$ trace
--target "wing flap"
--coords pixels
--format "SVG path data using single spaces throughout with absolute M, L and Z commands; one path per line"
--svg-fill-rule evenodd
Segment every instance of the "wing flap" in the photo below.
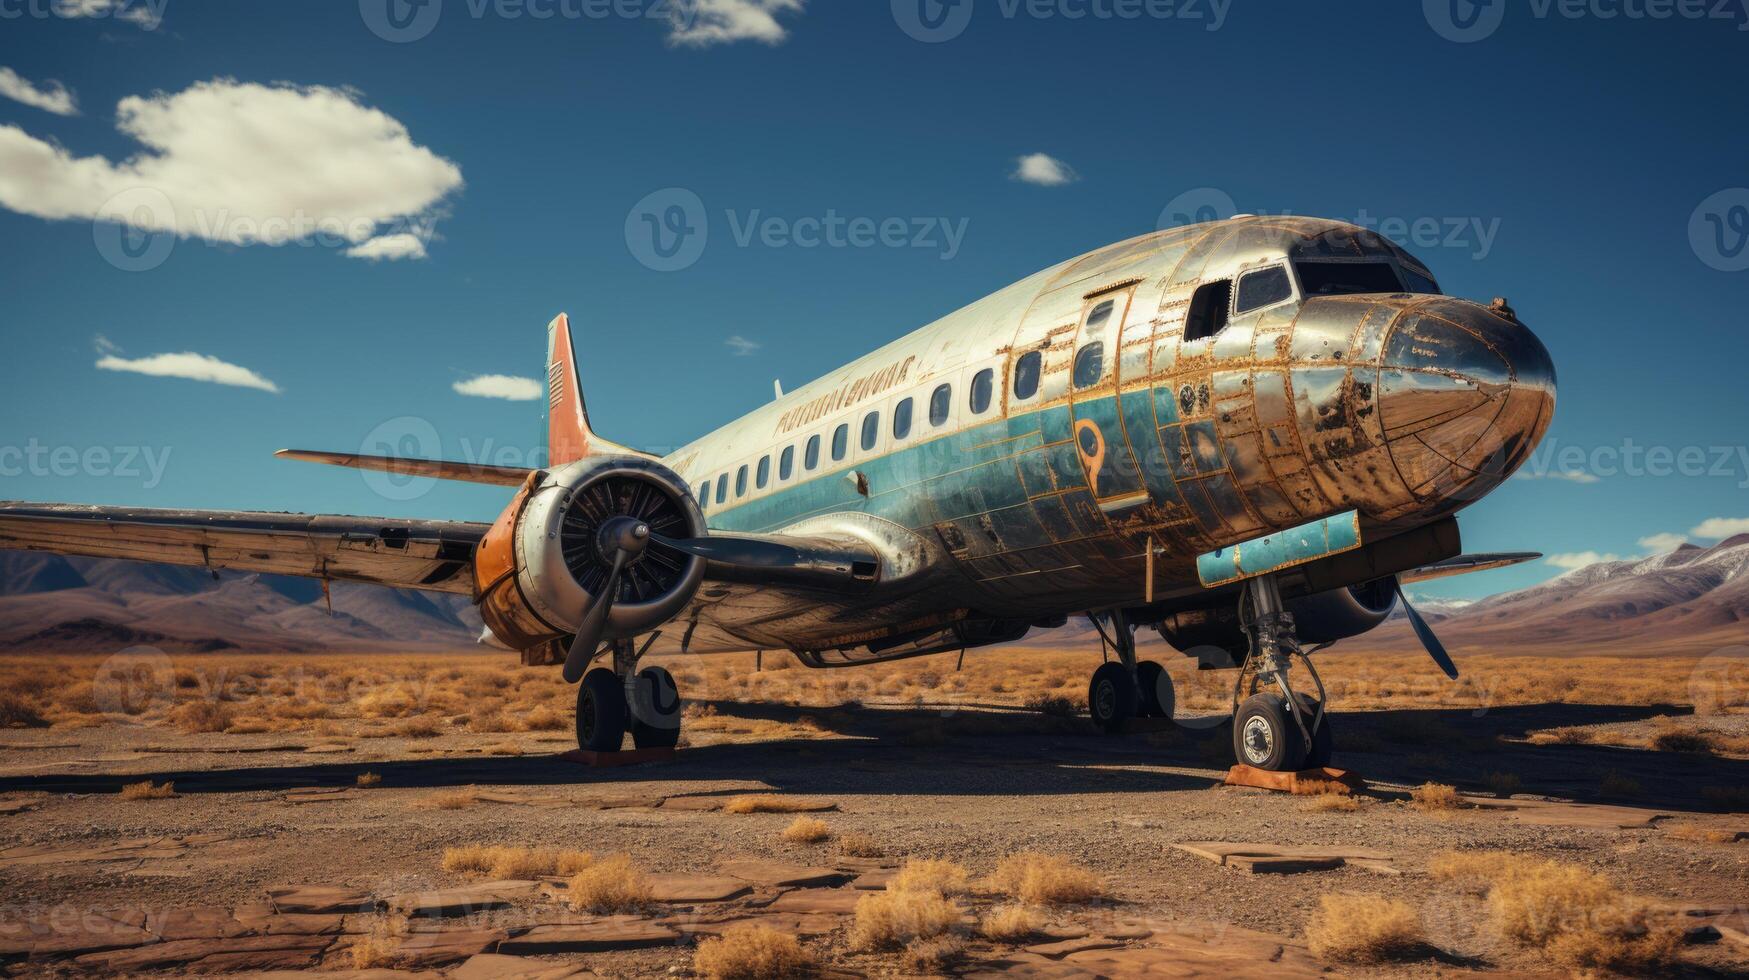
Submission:
M 473 595 L 471 560 L 475 547 L 490 525 L 474 523 L 259 512 L 150 509 L 62 504 L 0 503 L 0 548 L 8 548 L 333 579 Z

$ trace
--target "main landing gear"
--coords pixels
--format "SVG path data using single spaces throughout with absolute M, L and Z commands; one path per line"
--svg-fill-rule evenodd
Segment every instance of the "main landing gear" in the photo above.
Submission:
M 1109 733 L 1122 732 L 1133 717 L 1172 718 L 1175 705 L 1175 694 L 1170 676 L 1158 662 L 1137 660 L 1133 628 L 1120 609 L 1103 614 L 1093 614 L 1091 618 L 1106 644 L 1116 650 L 1119 660 L 1105 662 L 1095 671 L 1089 687 L 1088 702 L 1091 717 L 1100 728 Z M 1110 636 L 1102 618 L 1112 626 Z
M 1297 640 L 1292 615 L 1284 610 L 1275 577 L 1267 575 L 1250 580 L 1241 601 L 1241 620 L 1252 643 L 1234 688 L 1233 743 L 1235 756 L 1240 763 L 1270 771 L 1290 771 L 1327 766 L 1331 760 L 1334 740 L 1325 708 L 1327 697 L 1319 675 Z M 1289 670 L 1296 656 L 1305 667 L 1317 688 L 1317 700 L 1294 691 L 1289 684 Z
M 579 748 L 597 752 L 620 751 L 628 731 L 636 748 L 671 748 L 678 744 L 681 724 L 682 704 L 672 675 L 664 668 L 653 665 L 637 670 L 640 652 L 630 639 L 612 641 L 613 668 L 597 667 L 587 672 L 577 690 L 576 731 Z

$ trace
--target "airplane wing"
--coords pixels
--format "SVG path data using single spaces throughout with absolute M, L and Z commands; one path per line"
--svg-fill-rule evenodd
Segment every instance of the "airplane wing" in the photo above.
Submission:
M 475 592 L 471 564 L 475 547 L 490 525 L 479 523 L 236 511 L 177 510 L 0 502 L 0 548 L 9 548 L 334 579 L 468 595 Z
M 275 452 L 276 457 L 408 476 L 515 487 L 523 485 L 532 470 L 525 468 L 496 466 L 472 463 L 306 450 L 282 449 Z
M 1438 562 L 1399 573 L 1397 577 L 1400 583 L 1407 584 L 1514 565 L 1543 558 L 1543 554 L 1534 552 L 1515 553 L 1490 553 L 1462 554 Z

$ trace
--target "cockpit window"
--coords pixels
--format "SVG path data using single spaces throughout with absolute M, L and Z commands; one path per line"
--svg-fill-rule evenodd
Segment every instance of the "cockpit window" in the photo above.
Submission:
M 1245 274 L 1239 279 L 1235 310 L 1235 314 L 1242 314 L 1287 300 L 1292 296 L 1292 288 L 1284 266 L 1277 265 Z
M 1437 295 L 1442 292 L 1436 282 L 1409 266 L 1403 265 L 1401 270 L 1407 290 L 1413 293 L 1432 294 Z
M 1402 292 L 1403 288 L 1391 264 L 1384 262 L 1295 262 L 1295 268 L 1301 283 L 1302 292 L 1308 297 L 1353 294 L 1388 293 Z
M 1232 292 L 1232 280 L 1223 279 L 1200 286 L 1193 295 L 1186 319 L 1183 336 L 1186 342 L 1210 338 L 1214 336 L 1226 327 Z

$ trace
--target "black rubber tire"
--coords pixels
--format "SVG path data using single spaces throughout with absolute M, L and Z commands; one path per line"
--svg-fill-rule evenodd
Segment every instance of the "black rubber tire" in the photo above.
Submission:
M 660 666 L 651 666 L 639 671 L 636 680 L 636 692 L 629 710 L 631 738 L 636 748 L 673 748 L 678 744 L 683 704 L 671 673 Z
M 1175 716 L 1175 689 L 1170 675 L 1160 663 L 1152 661 L 1143 661 L 1138 664 L 1136 675 L 1140 695 L 1139 712 L 1141 716 L 1169 719 Z
M 1239 763 L 1269 771 L 1297 771 L 1304 767 L 1304 740 L 1288 711 L 1285 699 L 1277 693 L 1259 693 L 1251 696 L 1242 703 L 1233 720 L 1233 746 L 1235 758 Z
M 1326 714 L 1318 728 L 1313 732 L 1311 747 L 1307 752 L 1302 763 L 1302 768 L 1308 769 L 1328 767 L 1332 761 L 1334 748 L 1332 721 L 1330 715 Z M 1309 727 L 1316 716 L 1319 702 L 1308 697 L 1301 697 L 1300 702 L 1305 722 Z
M 619 751 L 622 747 L 627 725 L 628 713 L 623 686 L 615 673 L 607 668 L 596 668 L 586 674 L 578 688 L 576 716 L 576 734 L 580 749 L 599 752 Z
M 1133 676 L 1121 663 L 1113 661 L 1102 664 L 1095 672 L 1090 683 L 1088 698 L 1089 711 L 1094 723 L 1108 733 L 1122 732 L 1129 720 L 1136 716 L 1140 695 Z

